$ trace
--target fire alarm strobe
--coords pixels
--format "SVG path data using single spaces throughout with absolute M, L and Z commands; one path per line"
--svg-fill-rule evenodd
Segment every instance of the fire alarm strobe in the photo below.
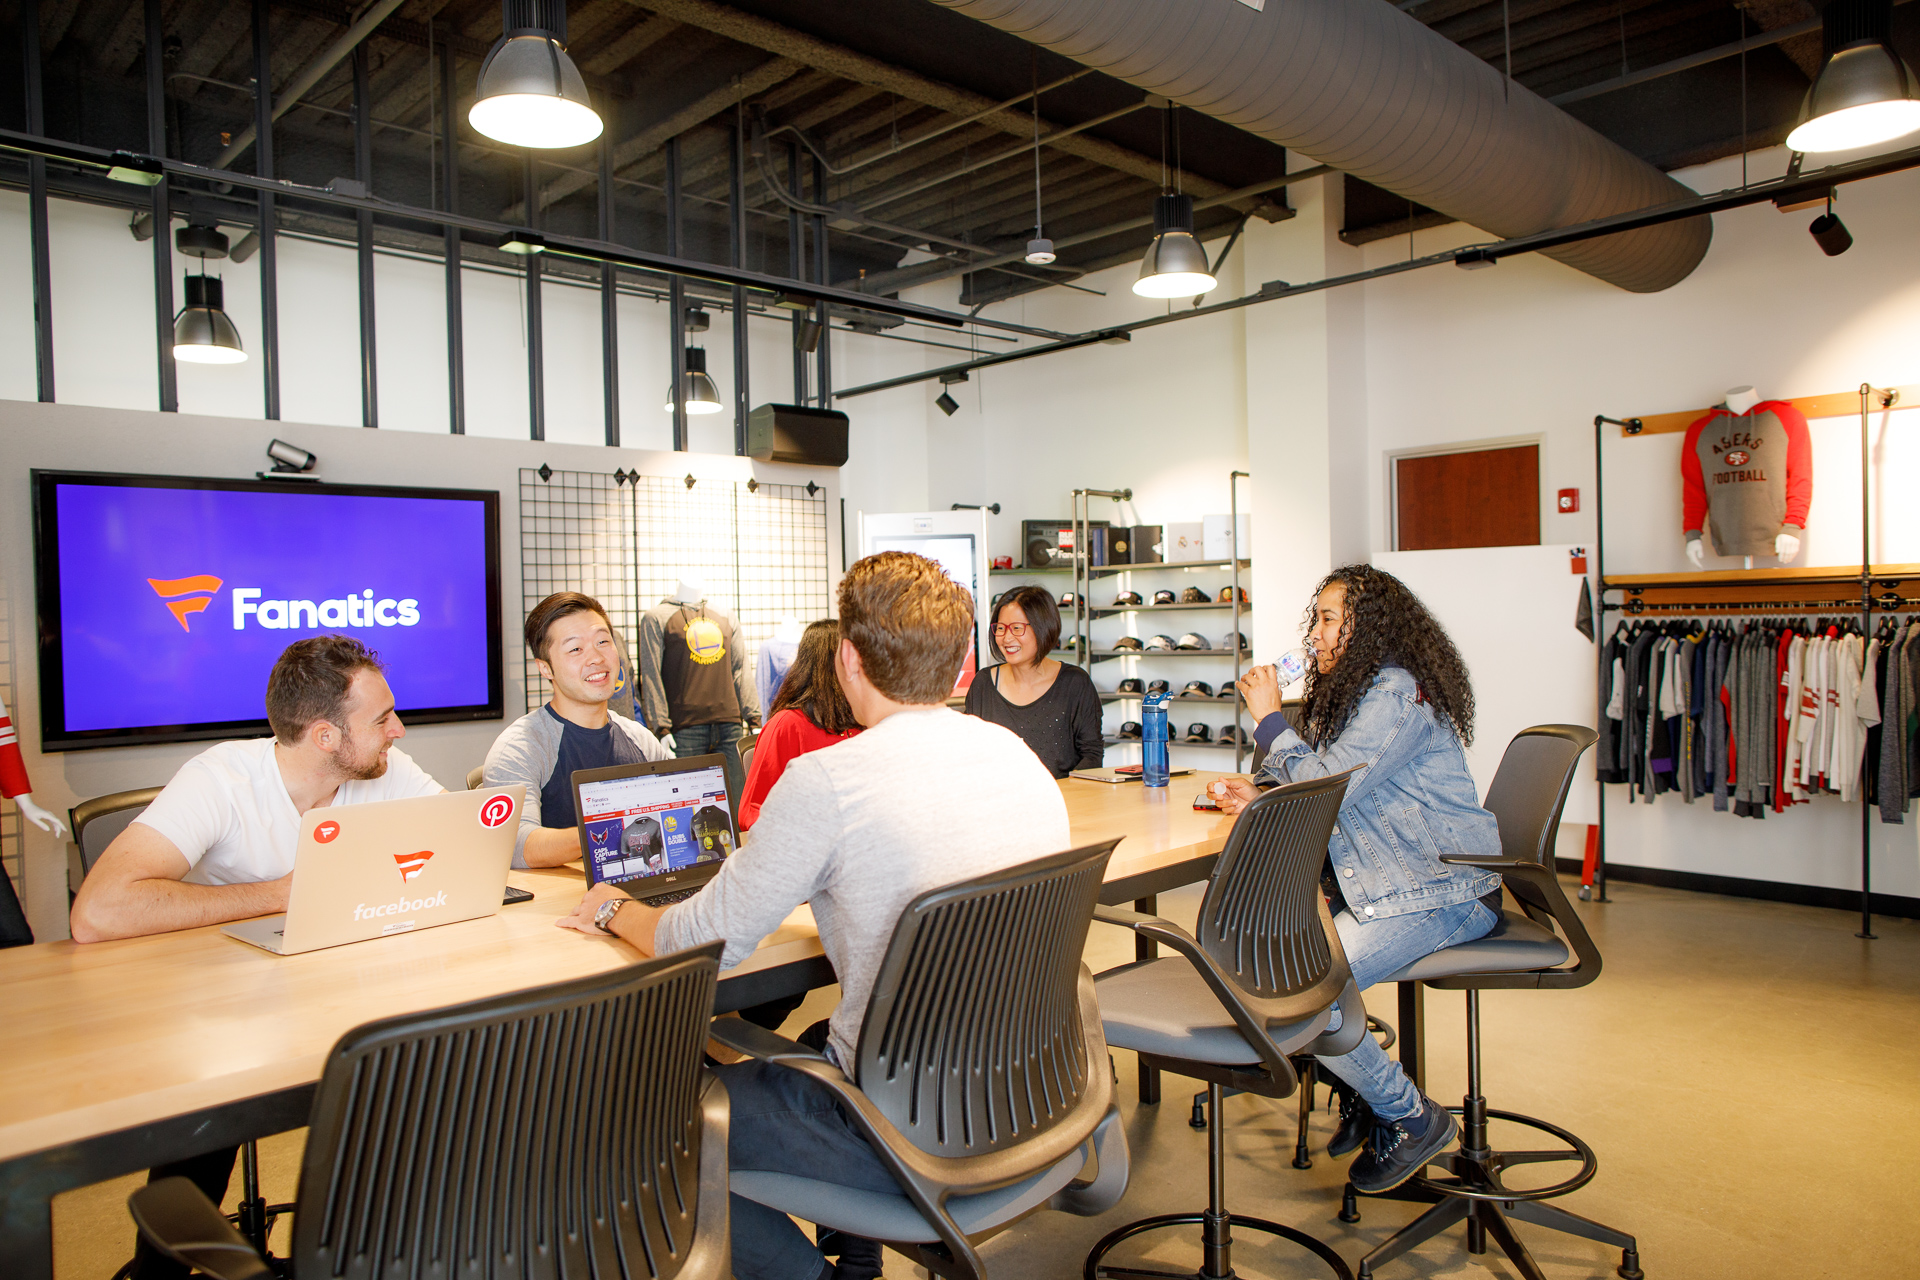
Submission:
M 1575 488 L 1567 488 L 1558 490 L 1557 501 L 1557 512 L 1563 514 L 1576 513 L 1579 509 L 1579 490 Z

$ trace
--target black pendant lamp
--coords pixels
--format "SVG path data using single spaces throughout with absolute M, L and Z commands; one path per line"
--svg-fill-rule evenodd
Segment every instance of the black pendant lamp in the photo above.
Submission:
M 1799 122 L 1786 140 L 1790 149 L 1805 153 L 1844 151 L 1889 142 L 1920 130 L 1920 85 L 1912 68 L 1893 50 L 1890 42 L 1891 0 L 1833 0 L 1822 13 L 1825 61 L 1804 99 Z
M 215 227 L 207 225 L 189 225 L 176 232 L 176 248 L 181 254 L 202 259 L 202 272 L 184 279 L 184 305 L 175 318 L 173 352 L 176 361 L 203 364 L 237 364 L 248 360 L 237 330 L 225 312 L 222 280 L 204 274 L 205 259 L 228 256 L 228 238 Z
M 592 107 L 583 76 L 566 51 L 566 0 L 503 0 L 503 34 L 489 52 L 479 74 L 476 99 L 469 113 L 469 122 L 478 132 L 506 144 L 532 148 L 569 148 L 589 142 L 601 135 L 604 123 Z
M 685 351 L 685 365 L 682 380 L 685 390 L 684 410 L 688 415 L 720 414 L 725 408 L 716 385 L 707 372 L 704 348 L 688 347 Z M 674 408 L 674 388 L 670 385 L 665 410 L 671 412 Z

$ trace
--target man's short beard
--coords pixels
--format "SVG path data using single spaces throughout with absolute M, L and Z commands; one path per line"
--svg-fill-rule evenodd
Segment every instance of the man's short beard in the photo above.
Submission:
M 340 747 L 335 754 L 335 765 L 344 780 L 371 780 L 381 778 L 388 769 L 388 761 L 384 752 L 377 752 L 369 763 L 354 767 L 347 763 L 354 759 L 354 741 L 350 731 L 343 729 Z

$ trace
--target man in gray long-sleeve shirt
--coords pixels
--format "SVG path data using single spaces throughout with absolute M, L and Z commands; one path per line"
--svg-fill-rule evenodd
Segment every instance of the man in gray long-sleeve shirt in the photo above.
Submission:
M 851 1069 L 873 982 L 902 910 L 918 894 L 1072 847 L 1070 828 L 1058 785 L 1020 738 L 1003 728 L 943 706 L 973 634 L 972 598 L 930 561 L 907 553 L 887 551 L 854 564 L 839 587 L 842 640 L 835 671 L 864 733 L 793 760 L 767 798 L 748 841 L 695 897 L 661 911 L 621 900 L 615 886 L 597 885 L 562 926 L 615 933 L 651 955 L 725 938 L 724 966 L 738 964 L 799 905 L 810 902 L 825 951 L 841 984 L 841 999 L 831 1018 L 826 1054 Z M 799 1072 L 762 1061 L 719 1068 L 730 1094 L 730 1167 L 802 1174 L 873 1192 L 900 1194 L 896 1183 L 824 1089 Z M 847 1280 L 880 1274 L 845 1255 L 836 1269 L 786 1216 L 737 1195 L 732 1198 L 733 1271 L 740 1280 Z

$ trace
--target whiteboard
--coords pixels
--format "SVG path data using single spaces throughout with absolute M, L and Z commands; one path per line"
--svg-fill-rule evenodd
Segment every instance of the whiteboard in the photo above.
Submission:
M 1523 729 L 1543 723 L 1596 724 L 1597 648 L 1573 626 L 1582 577 L 1571 572 L 1568 544 L 1380 553 L 1371 556 L 1372 564 L 1402 579 L 1446 629 L 1468 665 L 1475 698 L 1475 744 L 1468 749 L 1469 764 L 1483 800 L 1508 742 Z M 1588 752 L 1565 804 L 1563 823 L 1593 823 L 1597 815 L 1592 751 Z M 1595 634 L 1603 636 L 1596 598 Z

